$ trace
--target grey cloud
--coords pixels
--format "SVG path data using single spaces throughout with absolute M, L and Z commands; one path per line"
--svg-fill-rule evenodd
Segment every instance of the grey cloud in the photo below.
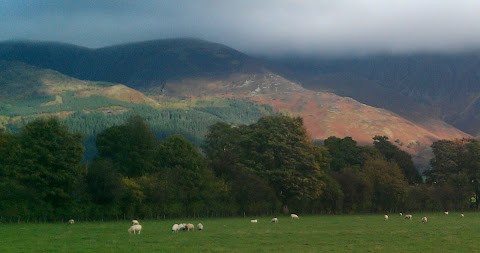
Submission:
M 478 48 L 480 44 L 480 1 L 460 0 L 389 1 L 379 0 L 319 0 L 264 0 L 260 1 L 186 0 L 144 0 L 140 1 L 116 0 L 95 1 L 91 0 L 50 0 L 0 0 L 0 40 L 20 38 L 38 40 L 61 41 L 91 47 L 98 47 L 135 41 L 176 37 L 196 37 L 225 44 L 245 52 L 254 53 L 283 53 L 288 52 L 307 53 L 365 53 L 381 51 L 399 52 L 420 51 L 446 51 Z

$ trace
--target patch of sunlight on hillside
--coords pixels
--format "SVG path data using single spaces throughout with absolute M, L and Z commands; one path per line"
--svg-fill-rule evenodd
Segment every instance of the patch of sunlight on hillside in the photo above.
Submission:
M 61 96 L 57 95 L 56 95 L 54 100 L 53 101 L 45 102 L 47 103 L 42 103 L 41 106 L 48 106 L 59 105 L 63 103 L 63 100 Z

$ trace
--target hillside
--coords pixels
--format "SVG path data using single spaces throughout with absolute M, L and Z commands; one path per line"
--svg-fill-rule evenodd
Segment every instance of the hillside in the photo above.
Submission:
M 371 143 L 373 135 L 386 135 L 402 148 L 415 155 L 421 155 L 424 164 L 429 156 L 429 144 L 438 139 L 449 139 L 471 136 L 443 122 L 447 117 L 445 106 L 440 106 L 446 96 L 458 93 L 438 90 L 427 83 L 424 88 L 413 86 L 411 93 L 405 92 L 411 80 L 427 80 L 443 81 L 435 73 L 420 67 L 429 63 L 416 58 L 422 65 L 411 64 L 409 71 L 402 72 L 404 65 L 398 64 L 389 65 L 389 61 L 380 57 L 371 63 L 359 58 L 352 62 L 344 59 L 327 61 L 279 60 L 270 65 L 223 45 L 194 39 L 171 39 L 133 43 L 97 49 L 90 49 L 65 44 L 41 42 L 0 42 L 0 61 L 13 60 L 34 66 L 38 69 L 53 69 L 45 72 L 67 75 L 59 78 L 65 80 L 57 83 L 66 82 L 67 78 L 117 83 L 124 85 L 98 87 L 67 89 L 53 97 L 36 99 L 39 110 L 28 101 L 0 105 L 5 115 L 10 115 L 10 123 L 15 113 L 20 112 L 24 116 L 62 111 L 69 112 L 77 118 L 96 116 L 95 122 L 101 126 L 89 132 L 91 134 L 119 121 L 111 119 L 108 124 L 98 123 L 106 118 L 133 113 L 145 115 L 158 126 L 157 130 L 167 126 L 165 132 L 179 131 L 198 141 L 202 138 L 209 123 L 221 120 L 236 124 L 246 124 L 275 111 L 302 116 L 311 138 L 324 139 L 332 135 L 339 137 L 351 136 L 363 144 Z M 477 107 L 474 101 L 464 99 L 456 105 L 452 99 L 450 108 L 461 108 L 462 103 L 469 103 L 469 110 L 456 111 L 468 122 L 475 119 Z M 179 128 L 168 120 L 178 118 L 187 122 Z M 439 97 L 419 96 L 425 91 L 436 93 Z M 29 87 L 16 95 L 28 96 Z M 25 85 L 29 79 L 21 75 L 19 80 Z M 40 73 L 32 74 L 37 80 Z M 53 96 L 54 92 L 42 93 Z M 58 77 L 49 77 L 50 82 Z M 389 71 L 389 66 L 397 71 Z M 10 82 L 9 87 L 18 82 Z
M 424 124 L 417 124 L 399 115 L 386 110 L 369 106 L 347 97 L 341 97 L 332 93 L 312 91 L 304 88 L 299 85 L 273 73 L 266 73 L 254 75 L 232 75 L 229 79 L 209 81 L 182 80 L 182 82 L 168 83 L 165 88 L 165 95 L 205 98 L 215 96 L 246 98 L 261 104 L 268 104 L 277 111 L 302 117 L 308 132 L 312 138 L 322 140 L 332 136 L 342 137 L 350 136 L 363 145 L 372 144 L 372 136 L 379 135 L 386 136 L 404 150 L 415 156 L 415 161 L 420 164 L 426 165 L 431 156 L 430 149 L 431 143 L 436 140 L 469 137 L 469 135 L 439 120 L 424 120 Z M 193 83 L 195 83 L 195 89 L 192 89 Z
M 299 82 L 306 88 L 318 91 L 328 91 L 344 96 L 348 96 L 367 104 L 389 110 L 422 124 L 423 119 L 430 118 L 444 121 L 476 137 L 480 134 L 480 52 L 467 52 L 453 54 L 437 54 L 381 55 L 360 57 L 328 58 L 318 58 L 296 57 L 270 60 L 275 69 L 288 77 Z

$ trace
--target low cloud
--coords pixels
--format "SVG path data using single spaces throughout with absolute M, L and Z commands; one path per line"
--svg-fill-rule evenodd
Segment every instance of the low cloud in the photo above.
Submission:
M 94 48 L 135 41 L 179 37 L 195 37 L 224 44 L 248 53 L 282 54 L 286 53 L 321 54 L 336 54 L 386 52 L 434 51 L 456 51 L 480 48 L 480 1 L 466 0 L 426 0 L 422 1 L 406 0 L 399 1 L 369 0 L 293 0 L 231 1 L 209 0 L 198 1 L 180 0 L 163 1 L 149 0 L 136 1 L 120 0 L 95 1 L 91 0 L 39 0 L 35 1 L 21 0 L 0 0 L 0 40 L 21 39 L 60 41 Z

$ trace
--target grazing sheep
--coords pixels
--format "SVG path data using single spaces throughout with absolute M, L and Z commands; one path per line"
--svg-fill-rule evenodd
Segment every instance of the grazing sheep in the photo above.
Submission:
M 278 223 L 278 219 L 279 218 L 275 217 L 270 221 L 273 223 Z
M 194 225 L 192 224 L 186 224 L 185 227 L 187 231 L 191 231 L 192 230 L 193 232 L 194 228 Z
M 200 222 L 197 226 L 197 228 L 199 231 L 203 230 L 203 224 L 201 223 Z
M 258 220 L 257 219 L 253 219 L 249 222 L 254 223 L 258 223 Z
M 132 219 L 132 225 L 139 225 L 139 221 L 134 219 L 133 221 Z
M 407 219 L 412 220 L 413 216 L 411 214 L 407 214 L 406 216 L 405 214 L 405 219 Z
M 387 219 L 388 221 L 388 217 L 389 218 L 387 214 L 385 214 L 384 217 L 385 222 Z
M 292 213 L 291 216 L 292 219 L 299 219 L 299 216 L 296 214 Z
M 445 210 L 444 215 L 448 215 L 449 213 L 450 212 L 446 211 Z
M 424 218 L 423 216 L 421 220 L 422 222 L 423 223 L 427 223 L 428 221 L 428 220 L 426 216 L 424 216 Z
M 73 224 L 76 222 L 72 219 L 71 218 L 68 222 L 68 224 Z
M 172 227 L 172 231 L 174 232 L 178 232 L 180 230 L 180 226 L 178 224 L 174 224 Z
M 186 224 L 184 223 L 180 223 L 182 224 L 178 224 L 178 230 L 181 231 L 179 230 L 183 231 L 186 230 Z
M 138 234 L 140 234 L 142 229 L 142 226 L 138 224 L 134 225 L 132 225 L 128 230 L 129 234 L 134 233 L 132 234 L 136 234 L 138 231 Z
M 401 213 L 400 211 L 399 216 L 402 217 L 403 215 L 402 211 Z
M 462 218 L 464 218 L 464 214 L 462 212 L 461 217 Z

